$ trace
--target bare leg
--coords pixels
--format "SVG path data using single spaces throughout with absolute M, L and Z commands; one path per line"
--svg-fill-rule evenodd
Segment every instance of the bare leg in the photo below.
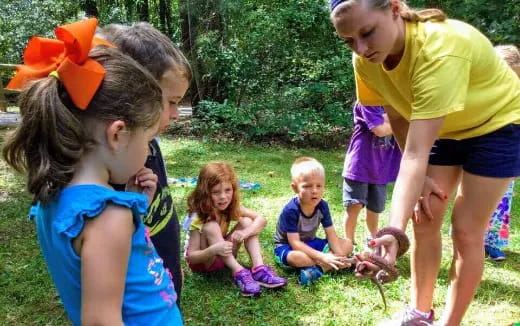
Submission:
M 346 239 L 338 238 L 340 246 L 340 250 L 341 251 L 337 252 L 332 251 L 333 254 L 337 256 L 345 256 L 345 257 L 352 253 L 353 249 L 353 245 L 351 240 L 350 239 Z M 348 268 L 352 265 L 349 263 L 344 263 L 346 264 L 338 265 L 339 269 L 343 269 Z M 325 267 L 321 265 L 320 265 L 324 271 L 326 271 L 330 269 L 330 267 Z
M 212 221 L 204 224 L 203 233 L 207 239 L 208 245 L 212 245 L 216 243 L 226 241 L 223 237 L 221 232 L 220 226 L 216 222 Z M 225 265 L 230 268 L 233 274 L 245 268 L 239 264 L 236 259 L 234 255 L 231 254 L 227 256 L 220 256 Z
M 504 193 L 511 179 L 507 178 L 492 178 L 479 176 L 464 172 L 461 185 L 455 201 L 452 220 L 453 225 L 452 234 L 454 246 L 454 256 L 450 276 L 451 282 L 447 298 L 446 307 L 443 318 L 444 324 L 448 326 L 453 325 L 460 325 L 462 319 L 472 300 L 481 279 L 484 263 L 484 233 L 490 217 Z
M 312 266 L 316 264 L 316 262 L 306 254 L 302 251 L 296 250 L 291 250 L 287 256 L 287 262 L 290 266 L 298 268 Z
M 353 245 L 351 240 L 350 239 L 346 239 L 338 238 L 339 243 L 340 247 L 339 252 L 336 252 L 332 251 L 333 254 L 337 256 L 347 256 L 351 253 L 353 249 Z
M 298 268 L 306 267 L 310 266 L 319 265 L 324 272 L 326 272 L 332 269 L 333 268 L 327 265 L 325 265 L 319 264 L 319 263 L 315 261 L 302 251 L 294 250 L 293 250 L 288 254 L 287 259 L 288 265 Z
M 368 231 L 371 237 L 374 238 L 378 230 L 378 226 L 379 214 L 372 211 L 367 208 L 366 211 L 366 223 Z
M 441 237 L 440 230 L 442 225 L 442 221 L 448 204 L 448 200 L 442 200 L 435 196 L 431 196 L 430 204 L 434 218 L 432 221 L 425 221 L 418 224 L 414 222 L 413 227 L 414 241 L 411 256 L 411 301 L 412 307 L 424 312 L 430 311 L 432 303 L 435 283 L 440 266 L 441 256 Z M 447 195 L 451 197 L 455 190 L 460 178 L 461 168 L 457 166 L 433 166 L 429 165 L 427 173 Z
M 262 258 L 260 245 L 258 235 L 255 235 L 248 238 L 244 241 L 246 249 L 248 252 L 252 263 L 254 268 L 255 267 L 263 264 L 263 258 Z M 239 222 L 236 229 L 241 230 L 239 229 L 244 229 L 251 225 L 254 222 L 250 218 L 246 217 L 242 217 Z
M 359 204 L 355 204 L 349 205 L 346 209 L 346 211 L 344 217 L 344 224 L 345 236 L 353 242 L 355 241 L 354 234 L 358 216 L 362 208 L 362 204 L 358 203 Z

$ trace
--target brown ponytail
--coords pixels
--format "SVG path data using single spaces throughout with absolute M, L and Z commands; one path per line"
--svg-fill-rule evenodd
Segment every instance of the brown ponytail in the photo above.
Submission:
M 75 107 L 58 79 L 51 77 L 38 80 L 29 85 L 20 95 L 19 104 L 22 121 L 12 136 L 6 143 L 3 149 L 3 155 L 7 163 L 19 172 L 27 172 L 27 187 L 29 192 L 34 195 L 34 199 L 44 202 L 51 200 L 72 179 L 77 164 L 84 154 L 97 145 L 95 140 L 91 137 L 93 122 L 102 121 L 109 122 L 117 120 L 123 120 L 131 131 L 139 127 L 147 128 L 154 125 L 160 116 L 162 94 L 159 86 L 153 77 L 134 61 L 117 50 L 104 47 L 97 47 L 90 51 L 89 56 L 100 63 L 105 68 L 106 74 L 104 80 L 85 111 Z
M 345 0 L 336 6 L 334 10 L 331 13 L 331 18 L 337 17 L 349 10 L 354 4 L 364 1 L 372 8 L 383 10 L 396 8 L 399 12 L 400 16 L 406 21 L 414 22 L 437 21 L 443 21 L 447 19 L 446 13 L 439 9 L 427 9 L 415 11 L 408 6 L 405 1 L 401 0 Z
M 420 10 L 416 11 L 412 9 L 403 1 L 395 1 L 399 7 L 399 11 L 400 15 L 405 21 L 414 22 L 439 21 L 443 21 L 447 19 L 446 14 L 442 10 L 438 9 L 428 9 Z

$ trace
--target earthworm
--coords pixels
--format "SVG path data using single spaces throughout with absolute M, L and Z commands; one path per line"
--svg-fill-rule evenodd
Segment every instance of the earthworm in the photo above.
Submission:
M 386 311 L 387 305 L 382 285 L 383 284 L 395 281 L 399 275 L 398 270 L 390 263 L 376 253 L 364 252 L 362 253 L 354 255 L 358 261 L 356 265 L 356 272 L 369 276 L 371 281 L 376 284 L 381 295 Z M 375 238 L 378 238 L 384 235 L 389 234 L 395 237 L 399 246 L 396 259 L 400 257 L 409 249 L 409 240 L 406 234 L 398 228 L 392 227 L 384 227 L 376 233 Z M 379 268 L 377 271 L 366 269 L 359 269 L 361 263 L 368 262 Z

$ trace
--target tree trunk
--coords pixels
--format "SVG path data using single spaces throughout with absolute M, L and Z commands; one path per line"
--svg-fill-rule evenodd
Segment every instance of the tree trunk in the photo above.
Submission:
M 142 0 L 138 2 L 138 12 L 139 20 L 148 22 L 149 20 L 149 7 L 148 0 Z
M 171 37 L 172 32 L 171 19 L 170 4 L 168 0 L 159 0 L 159 19 L 160 27 L 161 31 L 169 37 Z
M 84 12 L 85 10 L 85 15 L 88 17 L 98 17 L 99 15 L 99 13 L 96 2 L 95 0 L 84 0 L 80 2 L 80 7 Z
M 132 0 L 125 0 L 124 3 L 124 4 L 126 11 L 126 17 L 127 21 L 132 21 L 134 16 L 134 1 Z
M 200 88 L 200 78 L 196 55 L 195 43 L 197 36 L 196 30 L 197 20 L 194 14 L 195 7 L 194 4 L 196 0 L 179 0 L 179 12 L 181 32 L 182 51 L 186 54 L 191 64 L 193 72 L 193 81 L 188 92 L 191 98 L 191 104 L 193 108 L 193 114 L 196 114 L 196 109 L 198 102 L 204 97 Z
M 7 112 L 7 102 L 4 94 L 3 85 L 0 77 L 0 112 Z

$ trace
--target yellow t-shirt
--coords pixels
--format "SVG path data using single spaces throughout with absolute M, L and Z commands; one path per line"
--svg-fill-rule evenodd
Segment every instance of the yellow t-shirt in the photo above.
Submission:
M 202 231 L 202 228 L 204 224 L 197 214 L 194 213 L 194 217 L 189 230 L 192 231 L 196 230 L 200 232 Z M 222 218 L 220 222 L 220 228 L 222 232 L 222 236 L 225 237 L 227 234 L 229 229 L 230 221 L 226 221 L 228 220 L 224 218 Z M 231 221 L 237 221 L 241 218 L 239 217 L 233 220 Z
M 408 121 L 446 117 L 439 134 L 439 138 L 464 139 L 484 135 L 511 123 L 520 124 L 520 80 L 501 58 L 497 55 L 488 39 L 471 25 L 455 20 L 448 20 L 444 22 L 406 23 L 405 49 L 400 62 L 394 69 L 388 70 L 381 64 L 374 64 L 361 57 L 354 55 L 353 59 L 356 79 L 358 101 L 364 105 L 390 105 Z

